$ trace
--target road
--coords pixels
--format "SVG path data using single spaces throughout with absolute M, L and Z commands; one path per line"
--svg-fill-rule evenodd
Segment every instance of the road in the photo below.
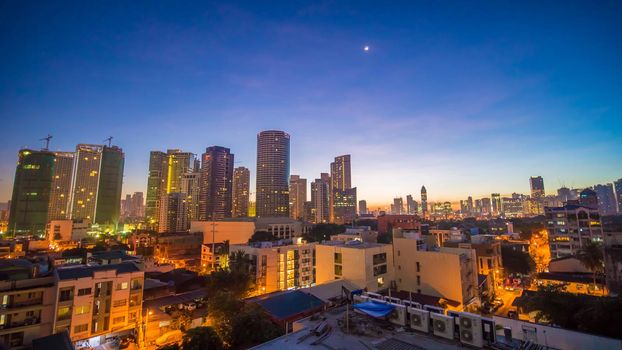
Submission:
M 512 308 L 512 304 L 515 298 L 520 296 L 522 292 L 522 289 L 516 289 L 513 291 L 506 291 L 505 289 L 499 288 L 496 293 L 498 297 L 502 299 L 504 303 L 502 307 L 498 309 L 495 313 L 495 315 L 504 317 L 508 317 L 508 312 Z

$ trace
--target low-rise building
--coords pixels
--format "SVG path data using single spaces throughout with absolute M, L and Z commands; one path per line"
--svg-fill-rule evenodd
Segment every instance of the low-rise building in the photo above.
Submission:
M 47 226 L 47 236 L 50 241 L 66 242 L 79 241 L 84 238 L 86 238 L 91 225 L 89 220 L 85 219 L 83 220 L 51 220 Z
M 426 244 L 424 238 L 415 232 L 405 232 L 401 230 L 394 230 L 393 239 L 393 253 L 395 264 L 395 277 L 397 290 L 438 297 L 459 303 L 458 309 L 465 308 L 470 305 L 478 303 L 478 276 L 476 262 L 476 254 L 474 249 L 442 247 L 440 248 Z
M 283 240 L 271 242 L 254 242 L 244 245 L 231 245 L 229 250 L 232 256 L 240 251 L 248 255 L 252 260 L 256 277 L 256 285 L 258 293 L 268 293 L 281 290 L 285 290 L 304 287 L 309 287 L 315 283 L 314 259 L 315 243 L 306 243 L 299 238 L 294 240 Z
M 604 252 L 606 284 L 611 295 L 619 295 L 622 291 L 622 232 L 605 232 L 604 241 Z
M 393 259 L 393 250 L 390 244 L 371 243 L 354 240 L 349 242 L 337 241 L 326 241 L 316 246 L 316 280 L 318 284 L 340 279 L 348 280 L 359 288 L 375 291 L 389 287 L 394 278 Z
M 382 215 L 377 217 L 378 225 L 378 233 L 383 234 L 391 233 L 394 228 L 399 228 L 413 230 L 420 230 L 421 226 L 420 218 L 416 215 Z
M 53 329 L 55 333 L 67 330 L 72 341 L 80 347 L 85 346 L 95 347 L 105 342 L 106 337 L 130 333 L 140 325 L 143 294 L 144 272 L 132 262 L 127 263 L 95 266 L 81 266 L 60 268 L 55 271 L 57 294 L 55 305 L 54 324 Z
M 456 248 L 474 249 L 476 253 L 477 268 L 478 274 L 489 276 L 493 289 L 496 289 L 497 284 L 496 282 L 503 276 L 503 268 L 501 250 L 501 242 L 492 235 L 477 235 L 471 237 L 471 242 L 446 242 L 444 246 Z
M 53 324 L 55 295 L 54 278 L 51 274 L 40 274 L 37 266 L 24 259 L 0 260 L 0 343 L 11 349 L 22 349 L 30 346 L 34 339 L 52 334 Z
M 239 218 L 237 219 L 230 219 L 215 221 L 191 221 L 190 232 L 201 232 L 203 235 L 203 243 L 205 244 L 213 242 L 219 243 L 227 241 L 231 244 L 246 244 L 255 232 L 255 223 L 253 218 Z
M 162 233 L 157 235 L 157 242 L 154 248 L 154 256 L 159 263 L 169 263 L 178 268 L 198 268 L 200 263 L 201 253 L 201 249 L 203 241 L 203 235 L 200 233 L 177 232 L 179 233 Z

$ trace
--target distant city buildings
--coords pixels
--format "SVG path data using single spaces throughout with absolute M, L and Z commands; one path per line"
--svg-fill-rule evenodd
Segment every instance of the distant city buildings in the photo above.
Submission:
M 599 212 L 597 208 L 584 205 L 585 204 L 567 204 L 561 207 L 545 207 L 546 225 L 548 233 L 551 257 L 555 258 L 573 255 L 575 254 L 590 241 L 598 242 L 602 242 L 603 238 L 603 230 Z
M 356 187 L 352 188 L 351 177 L 351 158 L 349 154 L 335 157 L 334 161 L 330 165 L 331 172 L 330 177 L 330 190 L 331 194 L 330 201 L 330 221 L 339 224 L 345 224 L 352 223 L 356 217 L 357 195 Z
M 359 208 L 359 215 L 367 215 L 368 213 L 367 204 L 366 200 L 359 200 L 359 204 L 358 202 Z
M 428 208 L 427 199 L 427 191 L 424 185 L 421 188 L 421 209 L 422 217 L 425 218 L 427 217 Z
M 290 217 L 294 219 L 304 219 L 304 204 L 307 200 L 307 179 L 302 178 L 298 175 L 290 175 L 289 186 L 289 193 L 290 213 Z
M 257 136 L 257 165 L 256 188 L 256 215 L 259 217 L 268 217 L 289 216 L 289 183 L 288 185 L 290 166 L 290 135 L 282 131 L 270 130 L 260 132 Z
M 330 186 L 330 176 L 326 173 L 322 173 L 320 177 L 311 183 L 311 205 L 312 223 L 325 223 L 329 221 L 330 217 L 330 205 L 331 201 Z
M 232 217 L 248 217 L 248 210 L 250 195 L 250 172 L 248 168 L 244 167 L 238 167 L 234 169 L 233 184 L 233 209 Z

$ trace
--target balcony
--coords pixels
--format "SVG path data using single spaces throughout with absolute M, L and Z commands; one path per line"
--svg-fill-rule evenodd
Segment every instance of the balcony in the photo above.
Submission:
M 34 306 L 43 304 L 43 298 L 37 298 L 39 299 L 35 299 L 19 302 L 15 302 L 0 306 L 0 309 L 16 309 L 26 307 Z
M 39 317 L 31 317 L 19 322 L 10 322 L 6 324 L 2 325 L 0 325 L 0 331 L 7 330 L 11 330 L 17 328 L 35 325 L 37 325 L 41 323 L 41 318 Z

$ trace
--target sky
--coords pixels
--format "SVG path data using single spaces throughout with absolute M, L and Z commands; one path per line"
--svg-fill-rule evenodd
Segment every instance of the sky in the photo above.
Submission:
M 487 196 L 491 193 L 529 192 L 529 176 L 543 175 L 547 194 L 561 186 L 580 187 L 622 179 L 622 1 L 560 1 L 532 2 L 466 1 L 308 1 L 259 2 L 127 1 L 72 2 L 8 0 L 0 3 L 0 202 L 10 199 L 18 149 L 24 147 L 41 148 L 40 138 L 53 134 L 50 150 L 73 150 L 78 143 L 102 143 L 110 134 L 126 155 L 123 193 L 146 190 L 149 151 L 176 148 L 200 154 L 211 145 L 228 146 L 235 155 L 236 166 L 247 166 L 254 180 L 256 157 L 256 133 L 269 129 L 283 130 L 291 134 L 291 173 L 313 180 L 329 170 L 329 163 L 337 155 L 352 154 L 352 183 L 370 206 L 387 204 L 395 197 L 412 193 L 419 201 L 419 189 L 425 184 L 430 202 Z

